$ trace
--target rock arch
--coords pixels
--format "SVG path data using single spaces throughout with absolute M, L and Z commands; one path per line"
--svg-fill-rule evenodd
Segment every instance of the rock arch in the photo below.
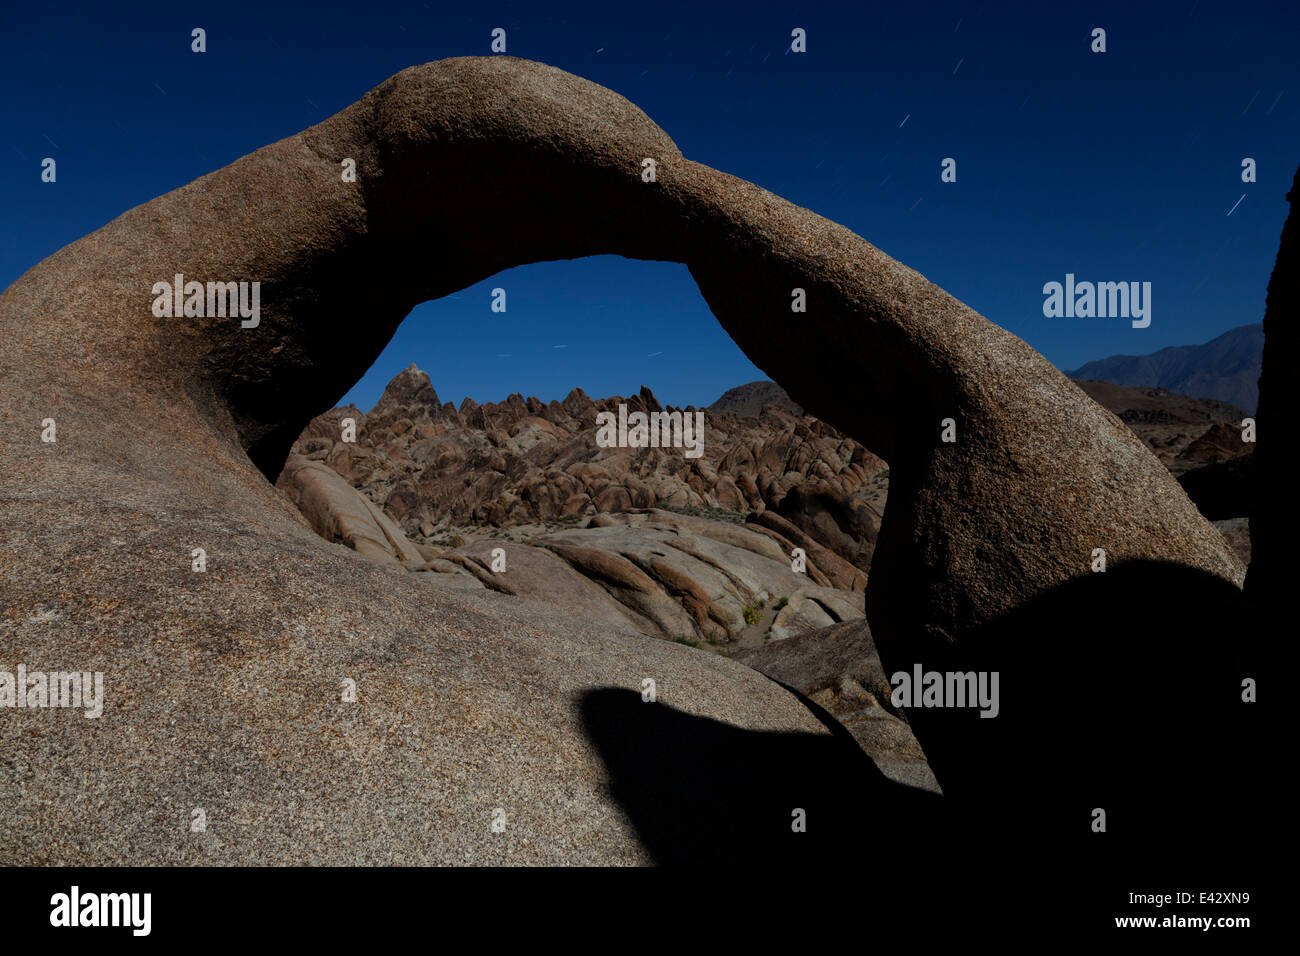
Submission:
M 34 502 L 54 503 L 68 489 L 101 496 L 123 528 L 134 506 L 173 536 L 197 533 L 204 521 L 186 511 L 220 513 L 275 534 L 290 563 L 264 596 L 251 577 L 238 585 L 252 608 L 289 600 L 312 546 L 286 529 L 297 519 L 269 485 L 299 429 L 363 374 L 411 307 L 525 262 L 607 253 L 686 262 L 715 316 L 750 358 L 806 409 L 864 443 L 891 464 L 891 493 L 868 590 L 868 612 L 887 664 L 939 660 L 959 647 L 966 662 L 987 662 L 990 628 L 1088 577 L 1091 551 L 1105 547 L 1112 567 L 1162 561 L 1234 593 L 1245 570 L 1167 472 L 1127 430 L 1031 348 L 846 229 L 749 183 L 686 159 L 663 131 L 621 96 L 554 68 L 508 57 L 451 59 L 404 70 L 334 117 L 135 209 L 35 266 L 0 297 L 6 339 L 0 350 L 6 384 L 4 464 L 30 492 L 15 508 L 38 525 Z M 157 319 L 150 314 L 151 286 L 178 273 L 200 281 L 261 281 L 261 319 L 255 330 L 228 319 Z M 57 458 L 24 437 L 47 413 L 76 424 Z M 315 579 L 309 590 L 343 617 L 356 598 L 327 600 Z M 797 286 L 807 290 L 808 313 L 791 314 L 790 293 Z M 49 584 L 58 572 L 31 557 L 24 564 Z M 944 418 L 956 419 L 957 443 L 938 441 Z M 641 181 L 644 157 L 656 159 L 657 183 Z M 357 182 L 340 179 L 342 160 L 356 160 Z M 149 590 L 143 568 L 128 572 L 138 589 Z M 949 730 L 930 729 L 937 751 Z M 165 595 L 149 601 L 166 618 Z M 955 761 L 949 781 L 971 769 Z

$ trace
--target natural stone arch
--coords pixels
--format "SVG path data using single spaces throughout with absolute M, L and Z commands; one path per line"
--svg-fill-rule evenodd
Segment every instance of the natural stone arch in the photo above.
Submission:
M 891 464 L 891 504 L 876 574 L 892 578 L 895 561 L 931 580 L 925 602 L 932 625 L 953 639 L 1049 587 L 1087 572 L 1093 547 L 1105 547 L 1111 565 L 1135 558 L 1175 560 L 1240 583 L 1244 570 L 1159 464 L 1123 425 L 1091 401 L 1035 351 L 848 230 L 761 189 L 683 158 L 668 136 L 626 100 L 603 88 L 541 64 L 502 57 L 453 59 L 406 70 L 331 119 L 154 202 L 162 215 L 184 221 L 206 207 L 222 217 L 169 256 L 178 272 L 263 278 L 263 321 L 255 332 L 230 322 L 207 323 L 191 341 L 194 366 L 224 401 L 253 460 L 272 479 L 299 429 L 368 367 L 411 307 L 523 263 L 604 253 L 686 262 L 714 314 L 744 352 L 806 408 L 876 451 Z M 344 183 L 336 173 L 343 158 L 357 159 L 358 183 Z M 791 289 L 806 289 L 808 313 L 791 313 Z M 956 420 L 958 442 L 939 442 L 940 421 Z M 656 159 L 657 183 L 642 182 L 641 162 Z
M 1244 571 L 1163 469 L 1132 435 L 1029 347 L 844 228 L 743 181 L 684 159 L 667 136 L 627 100 L 586 81 L 538 63 L 497 57 L 454 59 L 407 69 L 331 119 L 130 212 L 106 229 L 131 239 L 130 260 L 196 278 L 261 278 L 263 319 L 254 331 L 227 320 L 156 321 L 148 318 L 146 293 L 130 286 L 131 309 L 121 318 L 150 328 L 136 364 L 162 361 L 221 398 L 215 413 L 230 416 L 251 459 L 272 479 L 300 428 L 362 374 L 415 303 L 454 292 L 517 264 L 603 253 L 686 262 L 713 312 L 745 353 L 807 409 L 856 438 L 890 462 L 893 496 L 887 536 L 897 539 L 905 522 L 932 551 L 925 564 L 949 580 L 934 592 L 956 636 L 964 621 L 985 619 L 1044 587 L 1085 571 L 1091 546 L 1106 546 L 1111 563 L 1139 557 L 1175 559 L 1239 582 Z M 963 586 L 970 569 L 930 534 L 937 530 L 962 553 L 979 554 L 983 590 Z M 959 437 L 953 446 L 938 442 L 940 421 L 955 418 Z M 644 183 L 639 176 L 642 157 L 656 158 L 658 183 Z M 807 289 L 808 313 L 790 312 L 791 288 Z M 358 182 L 345 184 L 338 174 L 344 157 L 357 160 Z M 998 555 L 1004 533 L 1021 539 L 1019 553 Z
M 85 457 L 40 473 L 21 452 L 6 456 L 38 486 L 112 456 L 126 442 L 156 444 L 157 488 L 196 488 L 195 500 L 261 521 L 284 520 L 285 506 L 247 462 L 272 479 L 297 432 L 362 374 L 412 307 L 522 263 L 603 253 L 686 262 L 715 316 L 743 350 L 804 408 L 867 445 L 891 464 L 891 493 L 868 589 L 868 612 L 888 667 L 941 660 L 955 647 L 965 664 L 980 664 L 989 628 L 1087 578 L 1092 549 L 1105 548 L 1112 568 L 1158 560 L 1234 591 L 1244 569 L 1162 466 L 1119 421 L 1092 402 L 1034 350 L 844 228 L 751 184 L 688 160 L 645 114 L 611 91 L 542 64 L 498 57 L 447 60 L 405 70 L 338 115 L 135 209 L 30 270 L 0 298 L 8 333 L 4 371 L 14 393 L 12 433 L 54 400 L 77 401 L 88 432 Z M 151 284 L 179 273 L 202 281 L 261 280 L 262 321 L 255 330 L 229 319 L 156 319 L 150 314 Z M 947 730 L 938 724 L 918 733 L 939 752 Z M 168 423 L 162 437 L 135 420 L 146 412 Z M 794 287 L 806 289 L 808 312 L 789 310 Z M 940 421 L 955 419 L 957 442 L 940 442 Z M 641 181 L 641 160 L 656 159 L 657 183 Z M 357 183 L 341 181 L 343 159 L 356 160 Z M 958 760 L 945 781 L 945 789 L 967 769 Z

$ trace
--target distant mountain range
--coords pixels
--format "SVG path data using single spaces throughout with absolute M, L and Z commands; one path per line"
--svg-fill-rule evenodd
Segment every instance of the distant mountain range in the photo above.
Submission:
M 1065 374 L 1074 379 L 1106 382 L 1126 386 L 1163 388 L 1185 396 L 1215 399 L 1232 404 L 1254 415 L 1258 401 L 1258 383 L 1264 339 L 1262 322 L 1233 329 L 1202 345 L 1169 347 L 1144 356 L 1119 355 L 1091 362 Z

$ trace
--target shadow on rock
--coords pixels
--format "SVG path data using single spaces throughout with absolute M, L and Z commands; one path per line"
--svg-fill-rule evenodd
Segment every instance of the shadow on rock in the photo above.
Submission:
M 887 674 L 911 671 L 999 672 L 998 714 L 984 719 L 976 708 L 909 707 L 908 719 L 951 803 L 955 827 L 1001 835 L 1005 846 L 1047 854 L 1064 854 L 1084 867 L 1155 860 L 1222 861 L 1260 838 L 1251 805 L 1258 798 L 1264 736 L 1259 705 L 1243 702 L 1243 678 L 1258 677 L 1259 636 L 1245 618 L 1240 590 L 1222 579 L 1186 566 L 1138 560 L 1072 580 L 949 646 L 938 640 L 880 643 Z M 1093 830 L 1094 810 L 1105 810 L 1105 834 Z
M 890 843 L 926 834 L 928 840 L 944 829 L 941 797 L 898 784 L 885 777 L 839 724 L 812 702 L 803 700 L 831 731 L 831 735 L 751 731 L 707 718 L 696 717 L 660 702 L 646 704 L 637 693 L 625 689 L 603 688 L 586 693 L 579 704 L 585 728 L 609 770 L 611 795 L 624 809 L 647 849 L 659 864 L 750 864 L 842 862 L 875 845 L 887 857 Z M 806 832 L 793 831 L 795 809 L 806 813 Z

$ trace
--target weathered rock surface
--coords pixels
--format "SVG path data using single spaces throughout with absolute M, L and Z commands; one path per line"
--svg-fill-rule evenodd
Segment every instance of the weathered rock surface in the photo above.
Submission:
M 272 485 L 300 431 L 372 363 L 410 307 L 521 263 L 601 253 L 686 262 L 722 326 L 800 405 L 890 462 L 891 494 L 872 561 L 866 608 L 886 668 L 941 661 L 954 649 L 1031 693 L 971 735 L 947 713 L 913 725 L 948 795 L 982 787 L 1000 800 L 1006 832 L 1058 819 L 1081 799 L 1060 782 L 1085 771 L 1122 808 L 1135 779 L 1193 792 L 1179 747 L 1116 761 L 1116 750 L 1157 711 L 1069 716 L 1096 678 L 1077 650 L 1107 656 L 1168 645 L 1146 618 L 1107 632 L 1094 616 L 1149 600 L 1153 585 L 1216 607 L 1237 594 L 1244 568 L 1144 445 L 1030 348 L 848 230 L 750 184 L 685 159 L 662 130 L 617 94 L 543 64 L 502 57 L 452 59 L 403 71 L 334 117 L 137 208 L 32 268 L 0 296 L 0 472 L 6 475 L 0 545 L 5 564 L 0 650 L 7 660 L 104 670 L 109 676 L 104 718 L 46 712 L 0 723 L 0 858 L 8 863 L 622 862 L 718 855 L 750 861 L 767 846 L 810 848 L 863 839 L 868 813 L 792 841 L 790 806 L 838 820 L 855 794 L 885 820 L 902 821 L 833 732 L 778 686 L 739 664 L 589 622 L 502 594 L 431 589 L 421 576 L 329 549 Z M 224 318 L 155 319 L 150 288 L 178 273 L 198 281 L 262 281 L 259 326 Z M 1223 692 L 1220 670 L 1201 682 L 1152 683 L 1142 708 Z M 741 807 L 735 822 L 695 827 L 671 786 L 693 779 L 695 805 Z M 1063 718 L 1064 749 L 1030 749 L 1045 719 Z M 1152 810 L 1140 818 L 1154 836 L 1188 821 Z M 648 675 L 658 679 L 660 710 L 648 711 L 635 692 Z M 790 323 L 790 289 L 805 288 L 809 312 Z M 1112 572 L 1088 575 L 1095 547 L 1110 553 Z M 1021 821 L 1015 796 L 1034 792 L 1036 817 Z M 207 809 L 206 839 L 187 828 L 194 807 Z M 358 680 L 358 704 L 338 703 L 343 678 Z M 192 546 L 209 551 L 206 574 L 188 570 Z M 658 182 L 641 182 L 643 157 L 658 158 Z M 1183 649 L 1201 664 L 1212 649 L 1199 637 Z M 44 418 L 59 422 L 57 445 L 39 440 Z M 488 828 L 498 806 L 513 824 L 501 835 Z M 356 159 L 358 182 L 340 181 L 342 159 Z M 958 442 L 940 442 L 943 419 L 955 419 Z
M 789 560 L 770 539 L 743 526 L 653 509 L 596 516 L 588 526 L 541 535 L 526 543 L 481 537 L 438 555 L 419 570 L 463 569 L 489 589 L 560 606 L 591 621 L 603 621 L 620 628 L 632 627 L 649 636 L 706 640 L 717 645 L 734 641 L 748 625 L 745 613 L 755 613 L 769 602 L 787 597 L 793 610 L 772 627 L 772 640 L 838 621 L 863 617 L 863 594 L 807 585 L 809 577 L 791 570 Z M 816 576 L 816 565 L 809 561 L 809 571 Z
M 441 559 L 453 562 L 471 571 L 484 586 L 500 592 L 558 605 L 569 613 L 588 621 L 604 623 L 622 630 L 632 627 L 646 634 L 663 637 L 666 633 L 656 626 L 656 621 L 620 603 L 591 578 L 586 577 L 562 558 L 548 550 L 521 544 L 479 540 L 447 553 Z M 500 572 L 492 570 L 496 549 L 501 550 L 504 567 Z M 678 612 L 665 594 L 660 605 L 666 614 Z M 673 620 L 677 627 L 689 627 L 679 613 Z
M 834 616 L 826 619 L 826 624 L 863 615 L 861 596 L 828 588 L 808 588 L 808 577 L 792 570 L 788 558 L 772 553 L 770 539 L 736 526 L 679 516 L 656 510 L 647 514 L 611 515 L 603 526 L 557 532 L 538 539 L 537 546 L 549 549 L 622 597 L 648 603 L 653 596 L 659 606 L 680 605 L 687 617 L 663 610 L 651 615 L 663 636 L 699 636 L 709 640 L 732 640 L 746 627 L 745 612 L 784 596 L 804 602 L 815 592 Z
M 839 558 L 837 554 L 824 546 L 801 528 L 774 512 L 765 511 L 750 515 L 748 524 L 768 535 L 781 544 L 786 554 L 793 553 L 794 548 L 801 548 L 814 568 L 810 575 L 822 585 L 852 591 L 864 591 L 868 579 L 857 567 Z M 868 554 L 878 532 L 868 524 L 863 531 Z M 869 559 L 864 559 L 864 564 L 869 563 Z
M 778 641 L 821 628 L 827 628 L 837 623 L 851 621 L 862 617 L 862 609 L 859 602 L 853 600 L 854 596 L 831 588 L 810 586 L 798 589 L 789 596 L 788 601 L 779 611 L 771 627 L 771 639 Z
M 395 376 L 369 415 L 347 406 L 316 417 L 301 434 L 277 483 L 302 510 L 318 533 L 370 555 L 431 571 L 455 567 L 494 590 L 557 604 L 659 637 L 732 643 L 748 625 L 744 614 L 780 597 L 792 601 L 771 633 L 777 638 L 861 615 L 866 575 L 841 553 L 867 567 L 880 515 L 858 495 L 876 496 L 888 477 L 883 462 L 812 417 L 800 421 L 776 409 L 745 421 L 711 414 L 707 457 L 693 462 L 676 450 L 599 448 L 595 443 L 595 413 L 627 401 L 633 410 L 663 410 L 651 392 L 592 403 L 577 389 L 564 404 L 514 396 L 501 405 L 465 405 L 466 415 L 440 402 L 427 375 L 414 365 Z M 747 526 L 648 507 L 661 500 L 705 508 L 759 508 Z M 520 529 L 510 540 L 506 573 L 491 572 L 491 550 L 506 543 L 482 534 L 500 527 Z M 416 544 L 382 511 L 383 529 L 361 524 L 350 511 L 378 512 L 372 497 L 400 516 Z M 321 485 L 320 471 L 333 476 L 332 495 L 302 494 L 301 484 Z M 806 572 L 790 570 L 795 547 L 806 551 Z M 451 527 L 471 543 L 446 551 Z M 812 602 L 803 592 L 810 578 L 824 599 Z M 355 421 L 357 434 L 344 440 L 342 422 Z M 765 492 L 759 493 L 753 469 L 759 461 Z M 564 519 L 590 515 L 577 527 L 564 528 Z M 552 534 L 531 530 L 532 523 L 551 527 Z M 454 577 L 436 582 L 467 586 Z
M 424 559 L 399 528 L 378 508 L 327 466 L 291 455 L 276 484 L 301 511 L 316 532 L 328 541 L 337 541 L 372 559 L 411 566 L 422 564 Z
M 1214 524 L 1223 535 L 1227 543 L 1245 564 L 1250 564 L 1252 558 L 1251 537 L 1249 523 L 1249 519 L 1244 517 L 1231 518 L 1214 520 Z

